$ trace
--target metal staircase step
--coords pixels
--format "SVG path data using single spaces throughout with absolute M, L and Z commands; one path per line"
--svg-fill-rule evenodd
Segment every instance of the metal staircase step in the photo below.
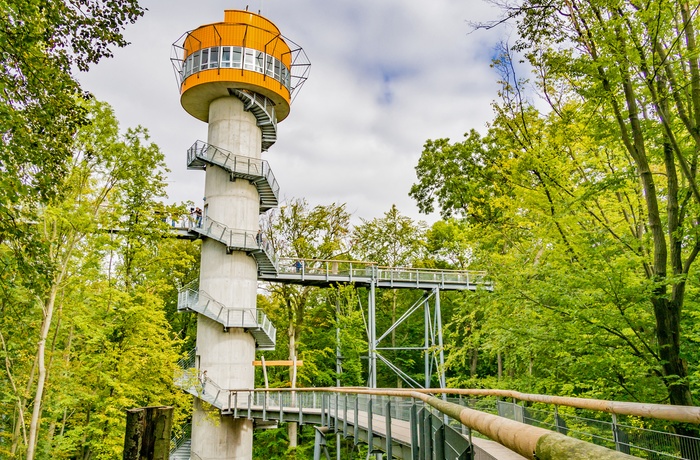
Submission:
M 251 112 L 256 118 L 257 124 L 263 133 L 262 146 L 262 150 L 266 151 L 276 142 L 277 136 L 277 122 L 274 104 L 264 96 L 250 91 L 230 88 L 229 93 L 238 98 L 244 103 L 244 109 Z
M 259 309 L 249 309 L 233 308 L 220 303 L 204 292 L 190 287 L 184 287 L 179 289 L 177 311 L 192 311 L 203 315 L 221 324 L 225 327 L 242 328 L 248 330 L 255 339 L 257 350 L 274 350 L 276 341 L 276 330 L 265 314 Z
M 190 460 L 191 456 L 191 439 L 188 439 L 181 444 L 176 450 L 170 453 L 169 460 Z
M 279 205 L 279 187 L 267 161 L 255 158 L 240 156 L 201 141 L 196 141 L 188 150 L 188 169 L 203 170 L 209 165 L 214 165 L 222 168 L 230 174 L 232 180 L 242 178 L 250 181 L 256 188 L 260 196 L 264 197 L 265 209 L 260 209 L 261 213 Z M 264 135 L 262 143 L 266 142 Z

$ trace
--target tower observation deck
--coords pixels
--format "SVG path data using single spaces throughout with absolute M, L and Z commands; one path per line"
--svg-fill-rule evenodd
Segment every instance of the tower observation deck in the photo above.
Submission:
M 277 123 L 288 117 L 293 96 L 306 80 L 310 65 L 303 50 L 281 34 L 280 30 L 266 18 L 248 11 L 226 10 L 222 22 L 203 25 L 184 34 L 173 46 L 172 60 L 179 84 L 181 105 L 187 113 L 209 125 L 207 142 L 197 141 L 188 151 L 188 168 L 206 170 L 203 210 L 195 234 L 203 238 L 199 286 L 181 290 L 179 309 L 198 312 L 195 366 L 200 374 L 228 388 L 254 388 L 254 369 L 252 365 L 256 349 L 274 349 L 275 329 L 255 305 L 259 267 L 266 259 L 264 250 L 250 251 L 249 245 L 255 240 L 245 241 L 248 235 L 255 236 L 259 228 L 259 215 L 277 205 L 279 188 L 267 163 L 261 159 L 261 153 L 271 147 L 277 139 Z M 193 459 L 252 459 L 253 421 L 228 417 L 216 419 L 208 415 L 201 399 L 196 397 L 194 405 L 191 449 Z

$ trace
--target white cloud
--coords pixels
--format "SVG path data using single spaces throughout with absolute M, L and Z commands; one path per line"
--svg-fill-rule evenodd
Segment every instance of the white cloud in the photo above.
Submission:
M 471 127 L 481 131 L 492 116 L 490 102 L 496 97 L 496 76 L 488 66 L 498 31 L 470 33 L 468 22 L 494 19 L 498 14 L 485 2 L 470 0 L 436 0 L 430 3 L 411 0 L 370 1 L 268 0 L 250 3 L 250 10 L 260 10 L 282 30 L 283 34 L 304 48 L 312 63 L 310 78 L 294 102 L 290 116 L 279 125 L 278 142 L 263 157 L 269 161 L 286 197 L 305 197 L 312 205 L 343 201 L 359 217 L 369 219 L 380 216 L 395 203 L 403 214 L 424 220 L 407 193 L 416 178 L 414 172 L 425 139 L 447 137 L 457 141 Z M 235 1 L 148 0 L 141 3 L 149 9 L 146 16 L 125 31 L 131 45 L 79 77 L 85 88 L 114 107 L 123 127 L 143 124 L 164 152 L 171 171 L 169 193 L 171 201 L 202 200 L 203 173 L 185 170 L 185 150 L 197 139 L 206 139 L 206 124 L 195 120 L 180 108 L 176 82 L 169 59 L 173 42 L 182 34 L 203 24 L 222 21 L 224 8 L 245 8 L 246 2 Z

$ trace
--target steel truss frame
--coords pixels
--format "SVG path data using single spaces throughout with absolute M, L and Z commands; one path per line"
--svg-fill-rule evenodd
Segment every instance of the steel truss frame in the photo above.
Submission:
M 376 316 L 376 284 L 374 280 L 370 285 L 368 292 L 367 318 L 368 352 L 369 366 L 368 387 L 377 389 L 377 365 L 380 361 L 390 369 L 409 386 L 413 388 L 430 388 L 433 375 L 437 374 L 440 387 L 446 387 L 444 359 L 444 350 L 440 300 L 440 288 L 435 288 L 424 291 L 424 295 L 409 308 L 392 324 L 378 336 Z M 381 342 L 409 318 L 422 310 L 423 314 L 424 331 L 423 343 L 415 346 L 387 347 L 380 346 Z M 424 361 L 424 382 L 422 385 L 383 354 L 383 350 L 422 350 Z

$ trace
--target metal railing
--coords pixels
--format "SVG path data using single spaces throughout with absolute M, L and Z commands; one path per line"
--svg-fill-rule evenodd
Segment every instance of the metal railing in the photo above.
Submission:
M 278 259 L 269 242 L 261 238 L 257 232 L 231 229 L 225 225 L 208 217 L 204 217 L 200 225 L 192 228 L 193 231 L 218 241 L 224 244 L 231 249 L 239 249 L 247 251 L 262 251 L 277 272 L 278 267 Z
M 191 287 L 181 287 L 178 293 L 178 302 L 177 306 L 178 310 L 192 310 L 204 315 L 226 327 L 236 327 L 249 329 L 254 328 L 262 330 L 274 343 L 276 336 L 276 329 L 265 313 L 261 310 L 256 308 L 237 308 L 229 307 L 218 301 L 205 292 Z
M 482 271 L 438 270 L 434 269 L 391 267 L 377 266 L 377 279 L 381 281 L 396 282 L 402 281 L 419 282 L 466 284 L 468 285 L 472 284 L 481 285 L 485 287 L 491 287 L 492 283 L 487 278 L 486 272 Z
M 187 355 L 178 361 L 178 367 L 182 369 L 187 369 L 195 367 L 196 353 L 196 349 L 191 349 L 187 354 Z
M 549 443 L 562 444 L 568 449 L 578 446 L 597 458 L 629 458 L 631 454 L 639 458 L 662 459 L 696 459 L 699 439 L 623 423 L 616 420 L 602 421 L 601 417 L 616 415 L 615 411 L 636 417 L 636 425 L 644 424 L 642 417 L 696 423 L 700 418 L 700 408 L 662 405 L 627 403 L 521 394 L 523 401 L 554 398 L 561 404 L 548 411 L 530 408 L 496 399 L 503 390 L 459 390 L 445 389 L 413 390 L 375 390 L 354 388 L 303 389 L 231 390 L 221 408 L 237 416 L 250 416 L 252 410 L 262 410 L 263 414 L 275 414 L 290 410 L 308 414 L 312 410 L 317 410 L 327 425 L 333 419 L 340 423 L 356 422 L 357 413 L 369 410 L 370 401 L 375 401 L 373 414 L 411 422 L 411 406 L 430 407 L 432 412 L 444 415 L 451 426 L 466 427 L 482 433 L 531 459 L 536 446 L 543 451 L 539 459 L 584 458 L 562 456 L 554 451 L 546 452 L 544 437 L 548 437 Z M 440 392 L 447 394 L 479 395 L 487 398 L 452 398 L 447 402 L 426 394 Z M 590 406 L 600 406 L 596 414 L 586 417 L 571 415 L 577 411 L 591 411 Z M 492 425 L 498 428 L 496 434 L 488 432 Z M 582 430 L 582 426 L 595 427 L 587 431 Z M 615 434 L 603 436 L 602 431 Z M 493 414 L 499 412 L 506 417 Z M 534 448 L 528 455 L 528 448 Z
M 657 423 L 642 420 L 638 417 L 634 417 L 628 422 L 615 414 L 603 412 L 585 411 L 568 408 L 550 407 L 528 407 L 511 402 L 497 401 L 498 415 L 528 424 L 551 430 L 642 458 L 665 459 L 700 459 L 700 439 L 695 438 L 653 428 Z
M 231 152 L 212 145 L 198 139 L 187 151 L 187 159 L 188 165 L 193 163 L 198 159 L 221 167 L 234 174 L 249 177 L 257 177 L 264 178 L 267 182 L 276 199 L 279 197 L 279 193 L 280 187 L 267 161 L 260 159 L 238 155 Z
M 476 285 L 491 290 L 494 284 L 489 280 L 485 271 L 456 270 L 446 270 L 419 268 L 382 266 L 373 262 L 359 261 L 312 259 L 278 258 L 278 269 L 280 273 L 289 274 L 297 274 L 301 276 L 320 276 L 327 279 L 332 279 L 336 277 L 347 277 L 351 281 L 356 280 L 371 279 L 391 285 L 395 283 L 409 282 L 418 286 L 422 283 L 443 285 L 450 284 Z
M 268 124 L 274 127 L 276 131 L 277 125 L 277 121 L 275 108 L 275 104 L 268 98 L 253 91 L 241 89 L 236 89 L 231 91 L 242 100 L 246 99 L 245 109 L 249 110 L 256 107 L 265 114 L 268 121 L 266 122 L 258 118 L 258 126 L 266 125 Z
M 276 328 L 263 311 L 258 308 L 256 312 L 257 316 L 257 322 L 259 326 L 273 342 L 273 344 L 276 343 Z
M 192 428 L 191 424 L 187 424 L 182 427 L 181 433 L 177 436 L 172 437 L 171 440 L 170 457 L 172 457 L 178 449 L 184 445 L 191 437 L 191 428 Z

